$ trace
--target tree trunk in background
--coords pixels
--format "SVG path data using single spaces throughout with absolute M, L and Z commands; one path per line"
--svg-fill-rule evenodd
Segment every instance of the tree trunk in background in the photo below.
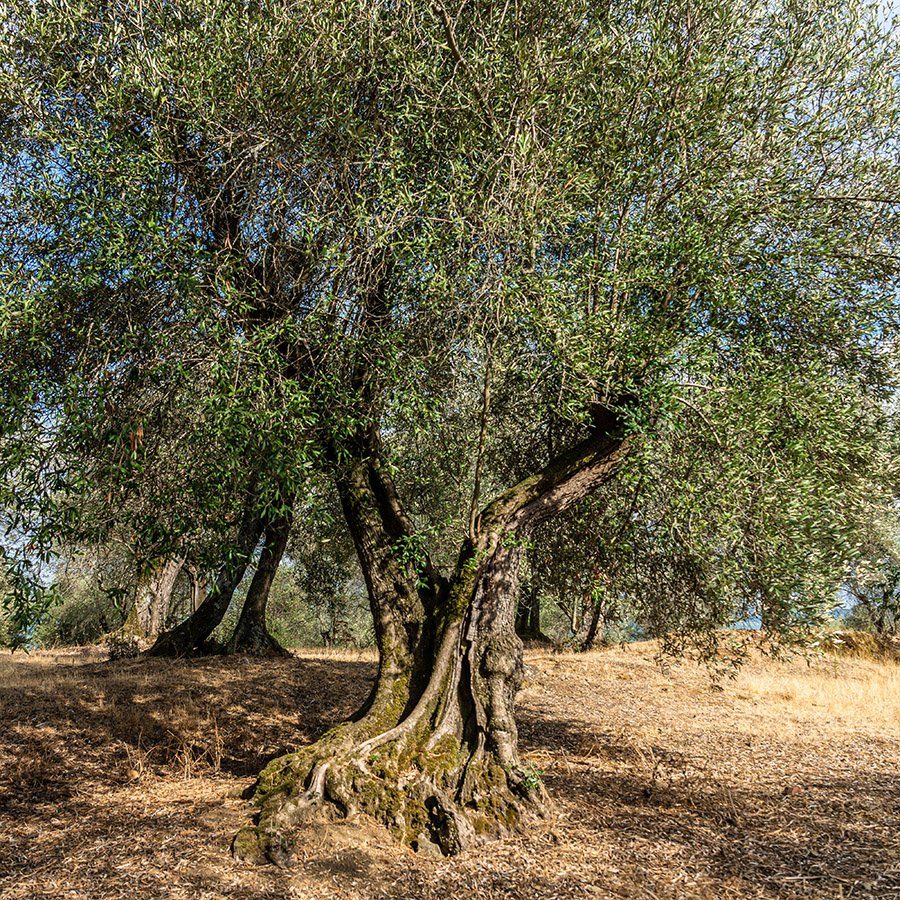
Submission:
M 191 613 L 196 612 L 202 603 L 206 595 L 208 587 L 208 581 L 205 574 L 189 562 L 186 566 L 190 582 L 191 606 Z
M 174 557 L 155 563 L 138 581 L 134 604 L 126 620 L 125 629 L 138 637 L 154 639 L 163 628 L 170 606 L 175 583 L 184 563 L 184 559 Z
M 549 639 L 541 632 L 540 597 L 535 583 L 532 581 L 524 585 L 520 593 L 516 618 L 516 632 L 522 640 L 547 642 Z
M 594 600 L 591 612 L 588 630 L 584 640 L 581 645 L 581 649 L 585 651 L 592 649 L 597 641 L 598 633 L 602 636 L 605 625 L 605 618 L 603 615 L 603 605 L 598 598 Z
M 293 516 L 289 514 L 278 518 L 265 526 L 265 542 L 238 621 L 233 635 L 227 646 L 228 652 L 259 656 L 285 656 L 290 655 L 268 631 L 266 623 L 266 610 L 271 587 L 288 542 Z
M 147 652 L 153 656 L 183 656 L 208 652 L 207 641 L 224 616 L 236 589 L 243 577 L 262 532 L 262 526 L 254 498 L 247 502 L 241 516 L 235 548 L 222 566 L 210 591 L 198 608 L 181 624 L 159 635 L 155 643 Z
M 381 658 L 375 687 L 360 713 L 310 746 L 271 762 L 259 777 L 254 796 L 259 818 L 236 836 L 233 851 L 238 858 L 265 858 L 282 865 L 291 860 L 290 829 L 327 804 L 346 814 L 366 812 L 385 824 L 400 840 L 418 849 L 435 847 L 447 855 L 516 828 L 528 815 L 542 812 L 546 797 L 538 777 L 519 762 L 513 704 L 522 674 L 521 643 L 515 632 L 515 598 L 526 533 L 538 524 L 563 511 L 614 474 L 627 448 L 622 438 L 598 435 L 570 450 L 490 503 L 476 520 L 475 537 L 463 542 L 452 577 L 443 579 L 425 556 L 416 573 L 397 551 L 413 533 L 387 471 L 376 457 L 357 461 L 339 485 L 343 507 L 369 590 Z

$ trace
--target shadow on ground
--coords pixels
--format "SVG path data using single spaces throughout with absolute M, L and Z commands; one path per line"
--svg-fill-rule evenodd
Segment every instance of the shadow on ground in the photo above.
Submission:
M 521 717 L 521 743 L 554 797 L 557 816 L 528 833 L 452 860 L 428 859 L 395 847 L 378 828 L 317 845 L 313 839 L 303 848 L 297 872 L 237 866 L 228 856 L 228 842 L 248 813 L 238 794 L 268 760 L 308 742 L 356 709 L 366 696 L 376 667 L 371 662 L 317 657 L 271 661 L 219 658 L 177 661 L 140 659 L 78 666 L 4 658 L 0 685 L 0 896 L 250 897 L 726 897 L 900 897 L 900 785 L 896 742 L 884 740 L 884 765 L 861 765 L 852 744 L 824 747 L 801 764 L 788 742 L 781 754 L 757 747 L 737 733 L 712 734 L 704 753 L 678 733 L 641 744 L 625 741 L 614 695 L 596 689 L 597 708 L 564 717 L 552 714 L 552 698 L 541 705 L 525 701 Z
M 855 896 L 900 897 L 900 778 L 896 743 L 884 742 L 883 766 L 846 774 L 839 758 L 819 769 L 814 778 L 797 776 L 788 759 L 761 755 L 748 747 L 740 749 L 744 771 L 752 771 L 751 788 L 725 771 L 711 771 L 708 760 L 696 760 L 679 748 L 650 743 L 642 747 L 620 743 L 619 737 L 576 722 L 538 715 L 533 710 L 522 717 L 522 744 L 536 755 L 547 752 L 566 762 L 548 767 L 543 776 L 549 791 L 579 829 L 595 835 L 596 843 L 631 847 L 636 854 L 655 845 L 716 882 L 741 884 L 747 892 L 778 896 Z M 735 749 L 723 738 L 722 751 Z

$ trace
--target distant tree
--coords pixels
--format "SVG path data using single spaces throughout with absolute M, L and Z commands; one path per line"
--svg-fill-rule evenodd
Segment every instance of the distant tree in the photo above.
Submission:
M 0 647 L 4 648 L 12 646 L 16 643 L 13 627 L 7 605 L 9 592 L 9 586 L 2 572 L 0 572 Z
M 861 559 L 856 565 L 847 585 L 847 590 L 852 601 L 851 620 L 858 627 L 865 627 L 880 635 L 897 635 L 900 631 L 900 555 L 895 548 L 886 543 L 879 546 L 870 546 L 868 558 Z

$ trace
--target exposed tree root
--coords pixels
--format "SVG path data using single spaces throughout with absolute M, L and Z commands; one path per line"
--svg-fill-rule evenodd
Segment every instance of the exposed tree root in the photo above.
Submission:
M 261 774 L 252 795 L 259 814 L 234 838 L 234 856 L 288 866 L 292 858 L 292 830 L 319 817 L 369 815 L 386 826 L 400 842 L 417 849 L 451 855 L 491 838 L 507 834 L 547 808 L 548 799 L 538 778 L 520 765 L 513 703 L 522 680 L 522 644 L 515 632 L 518 575 L 526 544 L 520 537 L 545 519 L 566 509 L 616 470 L 626 443 L 602 431 L 556 458 L 543 470 L 496 497 L 472 523 L 472 534 L 463 541 L 452 576 L 444 579 L 427 559 L 415 582 L 396 554 L 397 541 L 413 533 L 387 472 L 363 455 L 339 484 L 342 503 L 367 583 L 380 651 L 380 671 L 370 704 L 358 720 L 343 724 L 306 749 L 272 762 Z
M 500 650 L 493 639 L 482 644 L 480 675 L 473 675 L 471 660 L 460 642 L 460 625 L 449 625 L 434 657 L 432 675 L 414 706 L 409 710 L 409 683 L 402 678 L 379 680 L 371 707 L 360 719 L 338 726 L 310 747 L 273 761 L 261 774 L 251 798 L 259 810 L 255 823 L 244 828 L 235 839 L 232 852 L 241 859 L 266 859 L 283 867 L 291 862 L 291 833 L 297 826 L 339 815 L 346 817 L 367 814 L 387 827 L 398 841 L 414 849 L 450 855 L 517 829 L 526 819 L 546 809 L 547 797 L 537 777 L 522 770 L 515 748 L 515 725 L 505 716 L 520 681 L 520 645 L 514 634 L 507 635 L 511 647 Z M 502 686 L 489 686 L 499 676 Z
M 369 724 L 365 718 L 356 723 L 345 723 L 308 748 L 274 761 L 262 773 L 254 789 L 253 802 L 260 809 L 254 823 L 240 830 L 233 843 L 233 854 L 240 859 L 259 861 L 265 859 L 280 866 L 290 866 L 293 857 L 291 833 L 299 826 L 340 816 L 369 815 L 387 827 L 398 841 L 417 850 L 452 855 L 489 839 L 507 835 L 546 808 L 547 798 L 537 778 L 518 767 L 506 767 L 479 746 L 471 750 L 450 734 L 437 739 L 421 727 L 387 737 L 396 728 L 368 740 L 361 740 Z

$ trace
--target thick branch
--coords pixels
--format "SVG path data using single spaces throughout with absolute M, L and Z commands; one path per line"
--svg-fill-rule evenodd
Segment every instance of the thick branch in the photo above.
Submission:
M 629 449 L 629 438 L 602 432 L 592 436 L 554 459 L 541 471 L 524 479 L 493 500 L 479 515 L 478 529 L 481 534 L 499 531 L 508 532 L 530 529 L 563 512 L 613 476 L 621 464 Z

